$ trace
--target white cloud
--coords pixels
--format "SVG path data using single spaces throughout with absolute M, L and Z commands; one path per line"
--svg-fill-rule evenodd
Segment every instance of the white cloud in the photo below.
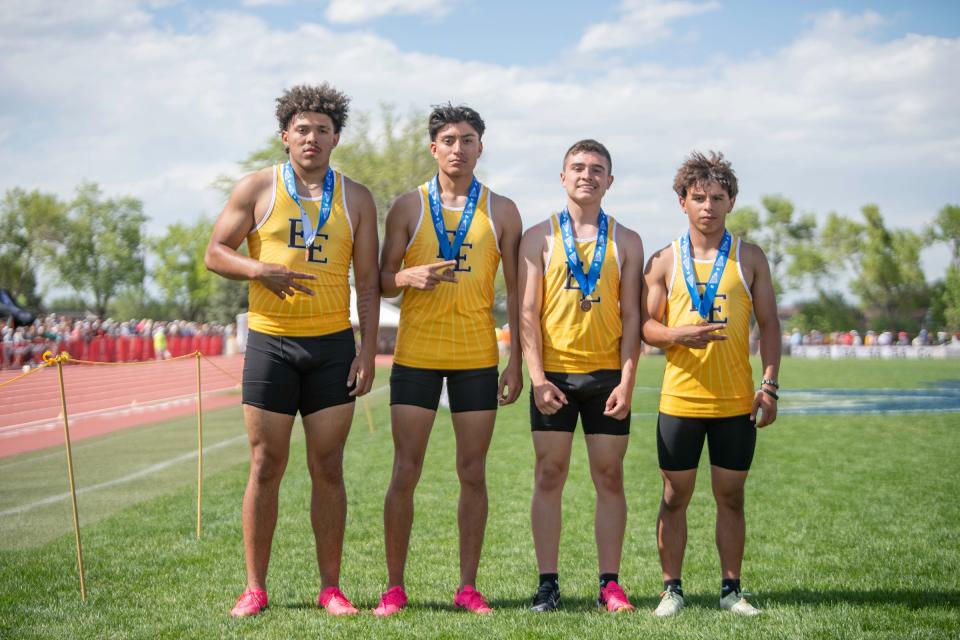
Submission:
M 450 0 L 331 0 L 326 12 L 326 17 L 333 23 L 357 23 L 364 22 L 392 14 L 427 14 L 437 16 L 445 15 L 450 9 Z
M 570 77 L 561 63 L 536 69 L 474 62 L 448 57 L 406 52 L 381 36 L 308 24 L 284 31 L 245 14 L 220 12 L 205 13 L 194 31 L 178 35 L 141 20 L 137 6 L 117 4 L 116 22 L 103 21 L 95 37 L 61 22 L 28 38 L 0 40 L 0 191 L 16 186 L 70 195 L 81 178 L 97 180 L 109 195 L 130 194 L 142 198 L 154 232 L 172 222 L 219 212 L 223 197 L 207 185 L 274 133 L 273 98 L 292 83 L 329 81 L 350 93 L 355 110 L 376 113 L 380 100 L 393 101 L 401 111 L 449 100 L 475 105 L 489 125 L 480 171 L 493 188 L 517 200 L 527 224 L 541 219 L 563 202 L 558 177 L 562 154 L 573 141 L 589 136 L 605 142 L 612 150 L 616 180 L 605 204 L 611 214 L 640 232 L 649 252 L 665 244 L 683 225 L 670 186 L 675 168 L 692 149 L 722 149 L 734 163 L 741 181 L 740 204 L 757 204 L 762 193 L 783 193 L 802 211 L 856 215 L 862 203 L 878 202 L 891 226 L 918 228 L 946 203 L 960 201 L 956 178 L 960 170 L 960 92 L 950 80 L 960 66 L 960 40 L 912 34 L 880 43 L 865 36 L 873 17 L 831 14 L 811 23 L 810 30 L 765 58 L 719 61 L 688 69 L 610 65 L 600 76 Z M 20 30 L 17 17 L 6 24 L 11 34 Z M 137 25 L 117 31 L 115 23 Z M 20 21 L 37 21 L 32 12 Z
M 617 21 L 600 23 L 590 26 L 579 41 L 578 49 L 583 52 L 598 51 L 638 47 L 651 44 L 670 37 L 673 33 L 669 23 L 720 8 L 719 1 L 695 2 L 680 0 L 623 0 L 618 10 L 620 16 Z

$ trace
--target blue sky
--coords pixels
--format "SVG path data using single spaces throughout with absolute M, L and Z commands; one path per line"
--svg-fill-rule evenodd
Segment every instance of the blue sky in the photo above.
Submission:
M 720 0 L 630 0 L 538 3 L 423 0 L 333 0 L 293 3 L 282 0 L 194 3 L 171 0 L 91 0 L 81 3 L 0 1 L 0 188 L 39 188 L 68 196 L 82 179 L 96 180 L 108 194 L 141 197 L 154 234 L 173 221 L 218 214 L 223 199 L 210 185 L 217 175 L 236 172 L 236 162 L 274 133 L 273 99 L 291 83 L 331 81 L 352 96 L 354 110 L 376 114 L 381 101 L 421 111 L 440 101 L 467 102 L 480 111 L 489 125 L 480 171 L 492 188 L 515 199 L 527 224 L 537 222 L 563 203 L 557 174 L 563 151 L 576 139 L 590 136 L 606 143 L 613 154 L 616 179 L 605 208 L 640 233 L 649 252 L 675 237 L 683 222 L 669 187 L 675 168 L 692 149 L 720 149 L 733 161 L 741 181 L 740 205 L 759 205 L 762 194 L 779 193 L 822 220 L 831 210 L 856 218 L 863 203 L 878 203 L 890 226 L 920 229 L 944 204 L 960 202 L 960 2 L 736 2 Z M 948 254 L 941 246 L 923 254 L 928 279 L 941 278 Z

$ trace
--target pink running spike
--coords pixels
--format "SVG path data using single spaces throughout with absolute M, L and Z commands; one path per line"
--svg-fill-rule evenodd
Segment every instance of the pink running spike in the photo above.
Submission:
M 268 601 L 266 590 L 249 588 L 238 598 L 236 605 L 230 612 L 233 617 L 246 617 L 253 616 L 258 614 L 267 607 Z
M 634 608 L 630 603 L 627 595 L 622 587 L 617 582 L 609 581 L 605 587 L 601 588 L 599 597 L 597 602 L 598 606 L 605 606 L 609 612 L 624 612 L 633 610 Z
M 493 611 L 488 605 L 483 595 L 472 586 L 467 585 L 457 592 L 455 596 L 454 603 L 455 608 L 461 608 L 474 613 L 481 614 L 487 614 Z
M 402 586 L 397 585 L 392 587 L 382 594 L 380 602 L 373 612 L 375 616 L 385 617 L 393 615 L 397 613 L 407 605 L 408 599 L 406 594 Z
M 328 587 L 320 592 L 317 599 L 317 606 L 325 608 L 328 614 L 336 616 L 349 615 L 354 615 L 359 612 L 346 597 L 338 587 Z

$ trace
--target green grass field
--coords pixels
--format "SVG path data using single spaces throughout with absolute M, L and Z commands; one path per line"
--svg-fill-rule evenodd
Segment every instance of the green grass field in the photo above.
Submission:
M 743 584 L 766 613 L 758 619 L 739 619 L 718 611 L 719 568 L 713 541 L 713 507 L 704 455 L 700 485 L 689 512 L 689 541 L 683 581 L 689 607 L 676 619 L 658 620 L 649 615 L 662 587 L 653 531 L 660 491 L 653 423 L 663 360 L 651 357 L 641 362 L 630 449 L 625 468 L 630 513 L 621 579 L 639 610 L 615 617 L 596 612 L 596 561 L 592 527 L 593 496 L 582 439 L 578 438 L 565 495 L 560 573 L 565 606 L 557 614 L 535 615 L 525 611 L 537 578 L 528 517 L 533 465 L 526 397 L 500 414 L 488 461 L 490 513 L 479 584 L 497 611 L 484 619 L 453 611 L 450 603 L 458 580 L 455 511 L 457 489 L 449 414 L 439 413 L 419 490 L 408 573 L 409 610 L 383 621 L 367 613 L 348 620 L 328 618 L 313 606 L 319 585 L 308 515 L 309 482 L 304 461 L 302 434 L 297 434 L 281 493 L 281 512 L 270 571 L 270 609 L 259 618 L 236 621 L 226 615 L 244 584 L 239 506 L 248 468 L 239 408 L 207 414 L 203 540 L 195 541 L 195 421 L 193 417 L 125 431 L 76 444 L 77 487 L 92 487 L 79 496 L 89 601 L 80 603 L 68 500 L 22 508 L 67 490 L 63 451 L 51 450 L 0 460 L 0 625 L 0 638 L 216 638 L 415 637 L 957 638 L 960 627 L 960 412 L 785 416 L 761 432 L 747 493 L 748 535 Z M 341 584 L 354 603 L 367 610 L 375 605 L 385 581 L 382 534 L 382 504 L 392 460 L 386 392 L 369 398 L 375 426 L 372 431 L 359 404 L 344 463 L 350 507 Z M 825 362 L 786 359 L 783 366 L 784 408 L 790 407 L 792 389 L 917 389 L 960 380 L 960 364 L 948 361 Z M 373 386 L 385 386 L 388 375 L 383 370 Z

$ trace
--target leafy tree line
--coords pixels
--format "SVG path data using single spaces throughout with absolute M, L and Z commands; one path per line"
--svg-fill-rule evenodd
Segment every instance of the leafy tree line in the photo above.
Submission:
M 930 224 L 921 231 L 888 228 L 877 204 L 862 206 L 859 219 L 850 219 L 832 211 L 821 227 L 813 214 L 796 215 L 793 203 L 783 196 L 769 195 L 762 198 L 763 213 L 752 207 L 741 207 L 731 213 L 727 225 L 732 231 L 761 246 L 769 259 L 777 294 L 791 288 L 814 292 L 812 298 L 799 302 L 791 324 L 803 330 L 833 331 L 864 327 L 877 330 L 898 329 L 915 332 L 922 326 L 932 329 L 960 330 L 960 205 L 945 205 Z M 953 256 L 943 279 L 927 282 L 920 263 L 921 249 L 936 243 L 948 243 Z M 857 298 L 853 304 L 844 294 L 847 290 Z
M 51 194 L 14 188 L 6 192 L 0 205 L 0 288 L 9 289 L 20 302 L 31 309 L 88 309 L 101 316 L 171 318 L 227 322 L 246 307 L 246 284 L 221 278 L 207 271 L 202 260 L 213 223 L 212 214 L 169 225 L 162 235 L 150 238 L 144 231 L 147 220 L 140 201 L 131 197 L 107 198 L 93 182 L 79 184 L 72 200 L 64 201 Z M 831 212 L 821 226 L 812 213 L 798 215 L 791 200 L 777 194 L 762 197 L 762 209 L 742 206 L 731 213 L 727 224 L 733 232 L 761 246 L 768 255 L 778 295 L 787 290 L 813 291 L 813 297 L 798 303 L 792 326 L 827 331 L 860 328 L 917 330 L 922 324 L 930 329 L 960 330 L 960 205 L 945 205 L 931 224 L 920 232 L 888 228 L 877 205 L 865 205 L 856 219 Z M 424 114 L 397 115 L 390 106 L 382 106 L 379 126 L 374 128 L 369 117 L 361 113 L 333 155 L 332 164 L 370 188 L 375 198 L 382 235 L 383 220 L 394 197 L 429 178 L 436 168 L 428 149 Z M 928 283 L 920 265 L 920 250 L 935 243 L 947 243 L 952 256 L 943 278 Z M 244 174 L 288 158 L 275 136 L 238 164 Z M 59 282 L 76 293 L 71 299 L 44 301 L 42 282 Z M 221 176 L 215 186 L 228 194 L 237 178 Z M 505 288 L 501 277 L 497 278 L 497 305 L 504 306 Z M 147 278 L 154 282 L 158 300 L 146 294 Z M 844 294 L 849 290 L 857 298 L 850 302 Z

